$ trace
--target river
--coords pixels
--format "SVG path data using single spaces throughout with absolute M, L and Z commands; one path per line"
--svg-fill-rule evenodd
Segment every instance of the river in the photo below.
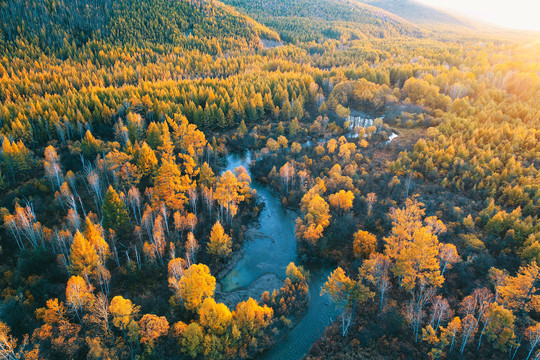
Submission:
M 247 288 L 251 283 L 265 274 L 272 273 L 284 280 L 287 265 L 292 262 L 298 265 L 302 265 L 310 272 L 309 291 L 310 302 L 309 307 L 305 315 L 290 332 L 271 349 L 256 357 L 261 360 L 291 360 L 302 359 L 308 352 L 312 344 L 320 338 L 326 328 L 338 316 L 338 312 L 328 295 L 320 296 L 320 290 L 333 269 L 328 267 L 320 267 L 300 263 L 298 258 L 295 235 L 295 223 L 298 213 L 288 210 L 283 207 L 279 198 L 273 191 L 263 184 L 253 181 L 251 185 L 257 192 L 260 199 L 264 201 L 265 206 L 260 215 L 258 231 L 266 236 L 256 236 L 253 240 L 245 242 L 243 257 L 238 261 L 233 269 L 221 280 L 221 290 L 226 293 L 242 288 Z M 227 170 L 233 171 L 236 167 L 243 166 L 253 179 L 250 169 L 251 157 L 251 152 L 247 151 L 243 154 L 230 154 L 227 158 Z M 362 112 L 355 112 L 352 124 L 364 127 L 368 127 L 374 125 L 374 118 Z M 353 139 L 358 133 L 352 125 L 346 136 Z M 389 143 L 399 135 L 392 133 L 385 143 Z M 309 140 L 301 146 L 313 146 L 313 142 Z M 318 139 L 324 143 L 328 139 Z M 271 293 L 273 289 L 266 289 Z
M 279 198 L 266 186 L 253 180 L 251 187 L 257 190 L 258 196 L 264 201 L 265 206 L 259 217 L 259 226 L 257 230 L 266 235 L 244 243 L 244 255 L 230 272 L 221 280 L 222 290 L 227 292 L 247 287 L 255 280 L 264 274 L 273 273 L 284 280 L 287 265 L 292 261 L 299 265 L 295 235 L 295 221 L 298 215 L 297 213 L 286 209 L 282 206 Z M 256 357 L 261 360 L 286 359 L 294 360 L 303 358 L 315 341 L 319 339 L 325 329 L 337 317 L 337 312 L 328 295 L 320 296 L 320 290 L 330 273 L 331 269 L 312 266 L 306 266 L 310 273 L 309 290 L 310 302 L 309 307 L 305 315 L 290 332 L 271 349 Z M 227 157 L 227 170 L 233 170 L 237 167 L 242 166 L 250 172 L 251 153 L 249 151 L 244 154 L 232 154 Z M 272 292 L 272 288 L 267 291 Z

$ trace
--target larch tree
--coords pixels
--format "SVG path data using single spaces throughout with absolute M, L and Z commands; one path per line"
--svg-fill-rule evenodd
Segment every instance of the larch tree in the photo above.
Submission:
M 208 163 L 204 162 L 200 169 L 199 174 L 199 178 L 197 182 L 198 185 L 201 189 L 206 188 L 212 188 L 216 182 L 216 178 L 214 173 L 212 169 Z
M 108 244 L 103 237 L 102 230 L 100 227 L 92 222 L 88 216 L 85 222 L 85 226 L 84 237 L 93 245 L 101 259 L 107 259 L 110 255 L 110 248 Z
M 156 172 L 158 165 L 158 160 L 153 149 L 144 141 L 138 148 L 135 153 L 135 163 L 139 171 L 142 176 L 148 178 L 152 176 Z
M 231 237 L 225 233 L 223 226 L 222 226 L 218 220 L 213 226 L 211 232 L 207 248 L 208 253 L 212 255 L 216 261 L 221 260 L 229 256 L 232 250 L 231 247 Z
M 156 150 L 162 143 L 161 135 L 162 133 L 159 127 L 155 122 L 151 122 L 148 127 L 146 134 L 146 142 L 147 142 L 151 149 Z
M 88 277 L 96 273 L 100 258 L 94 246 L 77 230 L 72 243 L 70 253 L 70 264 L 69 269 L 72 273 L 86 277 Z
M 152 194 L 152 198 L 155 205 L 158 208 L 165 204 L 170 210 L 179 210 L 183 209 L 188 200 L 185 194 L 191 186 L 191 180 L 188 174 L 182 174 L 176 162 L 176 157 L 174 153 L 174 146 L 171 139 L 167 124 L 163 124 L 162 144 L 158 149 L 162 151 L 161 164 L 157 170 L 157 174 L 154 180 L 154 190 Z
M 154 203 L 159 207 L 161 204 L 165 204 L 170 210 L 182 210 L 187 201 L 186 193 L 190 187 L 191 182 L 188 175 L 183 175 L 174 161 L 174 156 L 171 156 L 171 158 L 163 157 L 162 162 L 158 170 L 154 181 L 155 185 L 152 195 Z

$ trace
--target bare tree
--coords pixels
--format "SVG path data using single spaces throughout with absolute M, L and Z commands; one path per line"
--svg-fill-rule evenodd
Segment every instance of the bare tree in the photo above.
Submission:
M 140 225 L 142 216 L 141 213 L 141 196 L 140 192 L 136 187 L 132 186 L 130 190 L 128 192 L 128 203 L 130 206 L 132 210 L 133 215 L 137 224 Z
M 438 330 L 441 320 L 445 320 L 451 317 L 451 312 L 450 307 L 448 301 L 440 296 L 436 296 L 432 302 L 432 313 L 430 323 L 433 329 Z

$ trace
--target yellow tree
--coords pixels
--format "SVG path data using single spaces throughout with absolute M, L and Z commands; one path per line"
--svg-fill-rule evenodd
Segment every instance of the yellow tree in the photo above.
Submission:
M 251 190 L 250 186 L 251 182 L 251 178 L 247 170 L 242 166 L 234 168 L 234 173 L 237 178 L 237 179 L 240 184 L 240 194 L 244 196 L 244 200 L 248 200 L 250 197 Z
M 252 336 L 256 336 L 260 334 L 263 329 L 271 323 L 273 315 L 273 310 L 265 305 L 262 306 L 258 305 L 257 301 L 251 298 L 246 301 L 240 302 L 233 313 L 233 321 L 237 328 L 243 333 Z
M 140 173 L 143 177 L 148 177 L 152 176 L 157 168 L 158 164 L 158 160 L 155 154 L 154 150 L 151 149 L 146 142 L 143 142 L 135 152 L 135 161 L 138 169 Z
M 496 303 L 491 303 L 487 309 L 485 316 L 488 320 L 485 328 L 485 332 L 487 335 L 487 340 L 495 344 L 495 347 L 505 351 L 509 345 L 515 345 L 514 340 L 515 340 L 514 327 L 515 316 L 513 315 L 512 311 L 503 307 L 503 306 Z
M 446 230 L 443 224 L 435 217 L 426 218 L 425 224 L 422 218 L 425 213 L 423 204 L 414 199 L 407 199 L 404 209 L 392 209 L 390 214 L 393 224 L 391 234 L 385 238 L 386 245 L 385 253 L 393 262 L 392 270 L 395 276 L 399 278 L 400 284 L 404 289 L 412 294 L 412 299 L 406 304 L 406 316 L 411 324 L 417 341 L 422 320 L 425 315 L 424 307 L 435 294 L 435 289 L 443 284 L 444 278 L 441 274 L 439 255 L 439 242 L 436 234 Z
M 437 237 L 429 232 L 427 228 L 423 227 L 414 233 L 414 242 L 403 249 L 395 260 L 394 273 L 402 277 L 402 286 L 407 290 L 412 290 L 419 281 L 423 283 L 438 287 L 444 282 L 444 278 L 441 274 L 440 269 L 440 263 L 438 257 L 438 241 Z
M 152 314 L 145 314 L 138 322 L 138 326 L 140 330 L 140 342 L 144 344 L 149 343 L 152 347 L 155 340 L 160 337 L 168 334 L 169 328 L 169 324 L 166 318 L 162 316 L 160 317 L 156 315 Z
M 47 300 L 46 307 L 37 309 L 36 312 L 36 318 L 41 320 L 45 323 L 40 327 L 34 330 L 32 337 L 34 344 L 38 346 L 40 350 L 51 351 L 49 357 L 62 358 L 74 358 L 83 344 L 83 340 L 79 335 L 82 326 L 69 321 L 66 315 L 66 311 L 64 303 L 55 298 Z
M 518 309 L 526 311 L 540 311 L 540 288 L 539 284 L 540 276 L 540 268 L 534 261 L 530 264 L 525 266 L 521 266 L 516 276 L 507 276 L 500 286 L 495 287 L 499 295 L 502 303 L 510 309 Z
M 374 297 L 374 293 L 369 290 L 369 288 L 362 284 L 362 277 L 360 280 L 356 281 L 347 276 L 342 268 L 338 267 L 328 278 L 327 282 L 323 286 L 321 290 L 321 296 L 327 292 L 337 307 L 343 308 L 343 311 L 341 315 L 342 325 L 342 336 L 345 336 L 354 317 L 356 304 L 358 302 L 362 303 Z
M 226 305 L 222 303 L 216 303 L 212 297 L 207 297 L 203 302 L 201 306 L 198 311 L 199 317 L 199 324 L 205 328 L 212 333 L 218 335 L 224 334 L 231 323 L 232 319 L 232 313 Z
M 191 182 L 188 175 L 183 175 L 175 162 L 175 158 L 172 154 L 168 157 L 164 156 L 154 181 L 155 183 L 154 190 L 152 194 L 153 201 L 157 208 L 164 204 L 170 209 L 177 210 L 183 209 L 188 200 L 185 194 L 188 190 L 190 188 Z
M 199 178 L 197 182 L 197 184 L 202 188 L 200 189 L 207 188 L 212 188 L 216 181 L 215 175 L 212 169 L 207 162 L 204 162 L 200 169 L 199 174 Z
M 70 252 L 70 264 L 69 269 L 72 273 L 86 277 L 93 275 L 96 271 L 98 266 L 99 258 L 97 251 L 91 243 L 77 230 L 77 231 L 74 237 Z
M 197 129 L 197 125 L 189 123 L 187 118 L 180 114 L 174 114 L 174 121 L 177 125 L 173 135 L 177 146 L 181 151 L 186 152 L 192 157 L 196 155 L 201 156 L 207 144 L 207 141 L 203 132 Z
M 81 317 L 83 309 L 87 309 L 91 306 L 95 299 L 95 298 L 91 291 L 91 288 L 83 278 L 79 276 L 72 276 L 68 281 L 66 288 L 66 303 L 70 310 L 74 311 L 80 321 L 83 318 Z
M 201 264 L 193 264 L 183 272 L 179 277 L 173 276 L 169 276 L 169 287 L 174 291 L 176 298 L 183 302 L 184 306 L 190 311 L 194 311 L 198 309 L 205 298 L 213 296 L 216 284 L 216 280 L 210 273 L 208 266 Z
M 244 200 L 244 195 L 241 194 L 242 185 L 231 171 L 227 171 L 222 174 L 216 186 L 216 189 L 214 193 L 214 198 L 220 206 L 221 213 L 221 218 L 223 218 L 223 210 L 226 209 L 230 223 L 232 223 L 232 219 L 236 214 L 238 210 L 238 204 Z
M 352 208 L 354 199 L 354 194 L 350 191 L 340 190 L 339 192 L 330 195 L 329 198 L 330 205 L 338 210 L 341 215 L 345 212 L 350 210 Z
M 377 245 L 377 238 L 372 234 L 366 231 L 358 230 L 353 236 L 354 240 L 353 245 L 353 250 L 355 257 L 359 258 L 368 259 L 371 254 L 375 253 Z
M 207 247 L 208 253 L 212 255 L 216 260 L 225 258 L 230 255 L 231 251 L 231 238 L 225 232 L 222 226 L 218 220 L 212 228 L 211 233 Z
M 446 243 L 442 244 L 441 242 L 439 250 L 439 258 L 441 266 L 441 275 L 444 275 L 445 270 L 451 268 L 456 263 L 461 260 L 457 252 L 455 245 Z
M 329 225 L 331 216 L 329 212 L 329 206 L 321 196 L 326 190 L 323 180 L 314 186 L 302 197 L 301 204 L 301 211 L 304 219 L 298 218 L 296 222 L 296 232 L 298 237 L 303 239 L 313 245 L 322 237 L 324 229 Z
M 103 260 L 107 259 L 110 255 L 110 251 L 108 243 L 104 239 L 101 232 L 99 227 L 92 223 L 92 222 L 88 216 L 86 219 L 86 228 L 84 232 L 84 236 L 88 241 L 96 250 L 101 259 Z
M 329 207 L 325 200 L 321 196 L 317 194 L 311 200 L 308 205 L 307 209 L 307 213 L 305 217 L 309 224 L 314 224 L 318 228 L 324 229 L 329 225 L 331 216 L 329 213 Z
M 113 322 L 114 326 L 115 326 L 123 331 L 133 328 L 135 324 L 133 317 L 139 312 L 139 306 L 134 306 L 131 300 L 123 298 L 122 296 L 115 296 L 111 301 L 109 309 L 110 312 L 113 317 Z
M 401 285 L 408 291 L 413 291 L 416 285 L 422 282 L 423 286 L 441 286 L 444 281 L 440 271 L 439 252 L 439 242 L 435 231 L 428 223 L 425 227 L 421 218 L 425 212 L 423 208 L 423 204 L 416 201 L 416 199 L 407 199 L 404 209 L 392 209 L 390 216 L 393 221 L 393 226 L 391 234 L 384 239 L 386 243 L 385 250 L 385 254 L 395 262 L 392 270 L 395 276 L 399 277 Z

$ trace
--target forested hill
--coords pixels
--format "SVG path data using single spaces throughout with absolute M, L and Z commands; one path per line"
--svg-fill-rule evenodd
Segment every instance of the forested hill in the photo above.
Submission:
M 431 7 L 412 0 L 361 0 L 365 3 L 385 10 L 415 24 L 423 25 L 454 26 L 471 29 L 479 27 L 479 24 L 468 19 L 437 9 Z
M 384 10 L 353 0 L 342 1 L 336 0 L 224 0 L 229 4 L 245 11 L 256 20 L 278 31 L 284 40 L 295 43 L 301 41 L 318 41 L 326 39 L 364 39 L 371 36 L 378 37 L 389 37 L 399 35 L 404 35 L 416 37 L 421 37 L 425 34 L 420 28 L 401 18 Z
M 0 5 L 0 41 L 3 48 L 17 41 L 16 47 L 22 42 L 28 42 L 45 50 L 56 50 L 70 46 L 81 46 L 93 40 L 124 46 L 143 45 L 163 46 L 172 45 L 198 49 L 209 52 L 217 52 L 221 49 L 239 48 L 260 46 L 260 38 L 278 40 L 277 34 L 247 16 L 239 14 L 235 9 L 215 0 L 53 0 L 1 0 Z

